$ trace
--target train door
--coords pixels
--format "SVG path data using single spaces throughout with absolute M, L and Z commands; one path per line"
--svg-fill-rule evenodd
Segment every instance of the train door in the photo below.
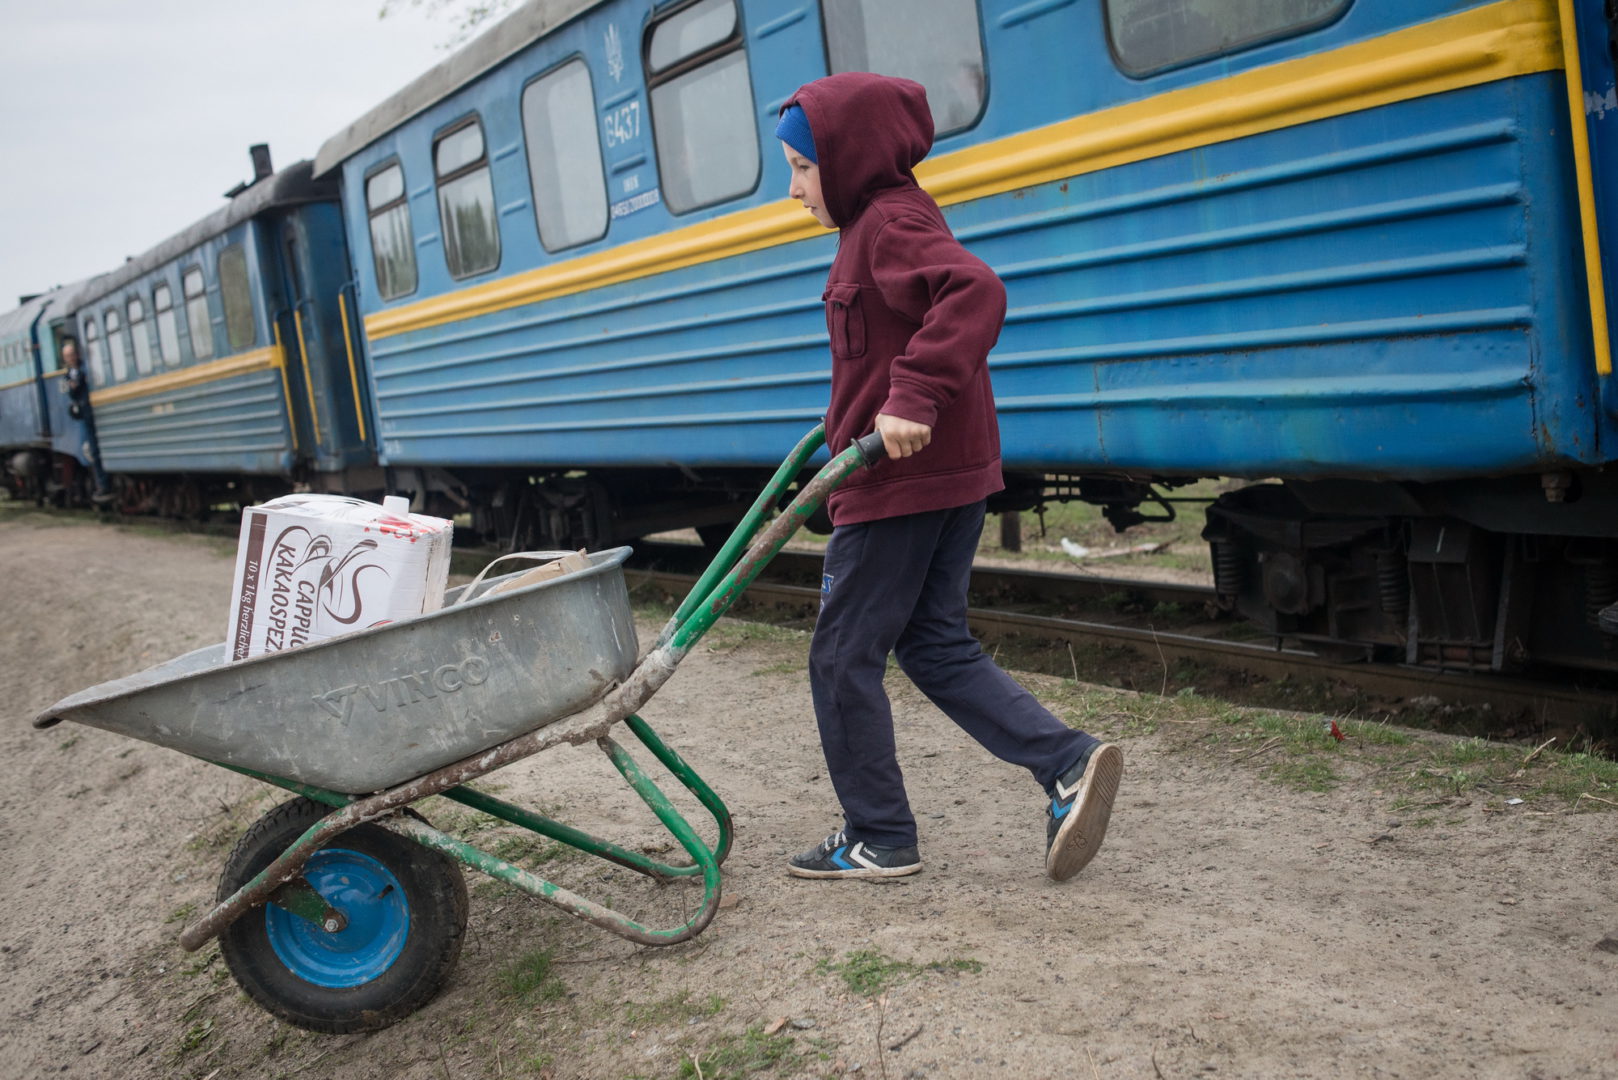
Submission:
M 287 351 L 289 365 L 294 366 L 303 389 L 297 403 L 311 434 L 304 451 L 316 475 L 311 481 L 322 487 L 319 474 L 329 476 L 375 464 L 369 443 L 374 429 L 368 415 L 368 379 L 361 366 L 360 343 L 348 318 L 349 275 L 346 243 L 335 203 L 316 202 L 295 207 L 282 216 L 276 226 L 278 253 L 291 328 Z M 329 486 L 347 486 L 339 479 Z
M 1603 377 L 1603 406 L 1608 418 L 1618 419 L 1618 305 L 1614 301 L 1618 293 L 1618 79 L 1618 4 L 1611 0 L 1592 0 L 1573 5 L 1580 83 L 1569 91 L 1574 107 L 1582 103 L 1588 142 L 1589 177 L 1580 177 L 1580 195 L 1585 241 L 1596 250 L 1587 253 L 1586 282 L 1594 312 L 1592 331 L 1599 335 L 1602 322 L 1606 322 L 1606 342 L 1596 341 L 1597 370 Z M 1575 137 L 1574 152 L 1583 154 Z

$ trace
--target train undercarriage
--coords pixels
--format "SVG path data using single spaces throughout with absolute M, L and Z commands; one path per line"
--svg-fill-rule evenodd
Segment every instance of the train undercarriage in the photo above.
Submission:
M 1597 470 L 1438 483 L 1345 480 L 1260 482 L 1224 494 L 1208 507 L 1202 536 L 1210 545 L 1219 606 L 1278 639 L 1342 659 L 1397 662 L 1436 670 L 1514 672 L 1551 668 L 1618 671 L 1618 477 Z M 458 540 L 510 550 L 598 549 L 667 530 L 694 528 L 711 547 L 723 541 L 768 477 L 761 469 L 635 469 L 530 473 L 496 469 L 374 468 L 302 478 L 171 474 L 111 477 L 114 510 L 193 519 L 253 504 L 296 489 L 340 492 L 377 500 L 385 492 L 410 494 L 416 510 L 458 520 Z M 1098 505 L 1117 531 L 1174 514 L 1168 491 L 1191 478 L 1007 474 L 1007 489 L 991 501 L 990 512 L 1029 511 L 1049 502 L 1076 499 Z M 37 451 L 11 454 L 4 480 L 13 497 L 64 506 L 90 504 L 90 472 Z
M 1611 631 L 1618 602 L 1618 485 L 1608 473 L 1587 472 L 1427 484 L 1337 480 L 1257 484 L 1223 495 L 1209 507 L 1203 536 L 1211 544 L 1216 590 L 1222 605 L 1278 637 L 1348 658 L 1378 659 L 1437 669 L 1509 673 L 1549 667 L 1618 671 L 1618 635 Z

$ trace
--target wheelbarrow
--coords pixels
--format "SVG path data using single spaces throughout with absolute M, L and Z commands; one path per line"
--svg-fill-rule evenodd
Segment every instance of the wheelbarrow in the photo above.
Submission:
M 733 830 L 728 809 L 708 785 L 636 714 L 695 644 L 842 481 L 883 454 L 880 435 L 869 435 L 831 459 L 773 521 L 770 517 L 825 436 L 818 426 L 788 456 L 642 659 L 622 570 L 629 548 L 594 553 L 586 570 L 502 592 L 515 574 L 475 582 L 447 593 L 443 610 L 281 653 L 229 664 L 223 644 L 199 650 L 138 674 L 94 687 L 60 701 L 33 720 L 37 729 L 70 720 L 170 747 L 288 790 L 298 796 L 262 816 L 238 842 L 221 875 L 214 909 L 179 934 L 181 947 L 194 952 L 216 937 L 229 970 L 245 992 L 266 1010 L 297 1026 L 333 1034 L 380 1029 L 409 1015 L 436 995 L 458 959 L 469 907 L 461 864 L 503 881 L 584 921 L 646 945 L 671 945 L 697 936 L 715 916 Z M 470 781 L 551 747 L 594 741 L 684 850 L 690 862 L 662 862 L 469 787 Z M 434 827 L 410 806 L 435 794 L 659 881 L 700 877 L 704 893 L 695 913 L 677 927 L 651 928 Z M 718 825 L 710 847 L 611 733 L 620 722 L 692 794 Z

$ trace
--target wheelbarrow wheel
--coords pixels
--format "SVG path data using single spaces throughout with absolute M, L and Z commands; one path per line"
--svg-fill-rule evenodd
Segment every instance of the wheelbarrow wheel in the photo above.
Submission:
M 467 889 L 456 862 L 377 825 L 362 825 L 342 833 L 308 860 L 303 876 L 321 897 L 347 919 L 347 927 L 332 933 L 271 903 L 239 917 L 220 937 L 221 954 L 240 987 L 264 1009 L 296 1026 L 329 1034 L 383 1029 L 416 1011 L 437 993 L 457 961 L 467 920 Z M 279 806 L 258 820 L 234 849 L 221 876 L 217 896 L 222 902 L 261 871 L 332 808 L 298 797 Z

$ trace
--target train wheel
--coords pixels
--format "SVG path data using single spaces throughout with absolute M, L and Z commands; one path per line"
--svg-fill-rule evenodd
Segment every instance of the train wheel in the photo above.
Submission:
M 230 972 L 245 992 L 269 1012 L 297 1026 L 326 1033 L 347 1033 L 383 1029 L 414 1012 L 436 995 L 458 959 L 467 919 L 467 891 L 458 866 L 451 860 L 377 825 L 362 825 L 343 833 L 309 859 L 303 877 L 348 923 L 333 933 L 270 903 L 241 917 L 220 936 L 220 947 Z M 217 899 L 227 899 L 332 809 L 299 797 L 283 804 L 261 818 L 237 844 L 221 876 Z

